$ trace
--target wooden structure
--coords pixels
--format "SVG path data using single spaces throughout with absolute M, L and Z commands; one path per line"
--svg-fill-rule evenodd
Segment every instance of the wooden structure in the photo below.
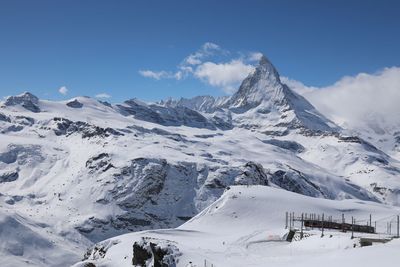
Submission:
M 371 226 L 367 225 L 363 225 L 344 223 L 335 222 L 331 221 L 313 220 L 309 219 L 305 219 L 304 221 L 304 225 L 305 227 L 318 228 L 333 229 L 345 231 L 349 231 L 367 233 L 375 233 L 375 228 Z

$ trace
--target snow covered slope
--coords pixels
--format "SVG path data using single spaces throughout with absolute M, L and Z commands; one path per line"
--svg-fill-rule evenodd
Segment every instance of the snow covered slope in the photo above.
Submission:
M 145 246 L 151 242 L 162 248 L 168 249 L 175 262 L 172 266 L 212 266 L 220 267 L 225 266 L 315 266 L 322 264 L 326 266 L 336 266 L 336 260 L 332 263 L 326 262 L 326 258 L 333 259 L 338 256 L 343 266 L 358 266 L 360 259 L 364 266 L 374 266 L 378 263 L 384 266 L 391 263 L 397 257 L 395 250 L 400 248 L 400 242 L 396 240 L 384 245 L 377 245 L 366 248 L 360 248 L 358 238 L 366 234 L 357 233 L 355 239 L 351 239 L 351 234 L 327 229 L 322 239 L 320 230 L 309 230 L 310 236 L 300 241 L 295 241 L 291 243 L 285 241 L 285 211 L 291 211 L 297 214 L 304 212 L 331 215 L 338 218 L 344 213 L 346 220 L 352 217 L 367 219 L 372 212 L 377 220 L 400 212 L 400 209 L 380 204 L 355 200 L 347 200 L 337 201 L 316 199 L 270 187 L 260 186 L 234 186 L 226 192 L 221 198 L 191 220 L 176 229 L 153 230 L 127 234 L 106 240 L 96 245 L 96 249 L 89 250 L 85 263 L 93 262 L 97 267 L 108 266 L 122 267 L 132 265 L 133 252 L 132 247 L 135 242 Z M 106 252 L 102 254 L 97 253 L 100 248 L 104 248 Z M 75 266 L 83 266 L 82 262 Z
M 78 236 L 84 244 L 96 242 L 116 235 L 139 230 L 177 227 L 193 217 L 220 197 L 226 188 L 232 185 L 267 185 L 318 198 L 366 200 L 396 205 L 400 205 L 400 162 L 359 137 L 350 135 L 319 114 L 312 105 L 281 82 L 278 73 L 267 59 L 263 58 L 255 72 L 245 79 L 238 92 L 228 99 L 216 99 L 201 97 L 194 100 L 158 103 L 146 103 L 133 99 L 114 105 L 86 97 L 78 97 L 60 102 L 41 100 L 29 93 L 10 97 L 0 104 L 0 211 L 9 210 L 10 219 L 27 218 L 36 224 L 48 224 L 46 230 L 63 240 L 67 255 L 75 245 Z M 17 257 L 38 263 L 40 256 L 25 253 Z

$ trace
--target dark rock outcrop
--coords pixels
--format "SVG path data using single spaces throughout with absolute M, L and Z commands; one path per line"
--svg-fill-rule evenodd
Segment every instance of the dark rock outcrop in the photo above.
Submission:
M 0 121 L 9 122 L 11 122 L 10 118 L 4 114 L 2 113 L 0 113 Z
M 152 254 L 147 249 L 147 247 L 145 247 L 137 242 L 136 241 L 133 245 L 133 251 L 132 264 L 135 266 L 146 266 L 146 262 L 152 258 Z
M 321 189 L 321 188 L 313 183 L 302 173 L 298 171 L 294 170 L 278 170 L 271 175 L 271 182 L 286 190 L 301 194 L 315 197 L 319 197 L 328 198 Z
M 90 159 L 87 160 L 86 165 L 86 166 L 92 173 L 98 171 L 105 172 L 110 169 L 116 167 L 111 163 L 111 159 L 108 153 L 102 153 L 98 155 L 90 158 Z
M 240 176 L 236 177 L 235 182 L 236 185 L 265 185 L 265 186 L 269 185 L 268 177 L 262 165 L 258 164 L 254 162 L 249 162 L 244 165 L 242 174 Z
M 118 136 L 125 135 L 116 130 L 111 128 L 104 128 L 90 124 L 85 122 L 79 121 L 74 122 L 64 118 L 55 117 L 52 122 L 55 122 L 55 129 L 53 129 L 54 133 L 58 136 L 64 135 L 68 136 L 75 133 L 79 133 L 82 134 L 82 138 L 103 137 L 107 137 L 113 135 Z
M 12 172 L 8 172 L 0 174 L 0 183 L 9 182 L 10 182 L 14 181 L 18 179 L 19 175 L 18 171 L 14 171 Z
M 35 96 L 28 92 L 26 92 L 22 94 L 17 96 L 11 96 L 6 99 L 4 103 L 5 106 L 13 106 L 20 105 L 26 109 L 32 112 L 37 113 L 41 111 L 38 105 L 39 103 L 39 99 Z
M 260 140 L 264 143 L 276 146 L 283 149 L 288 150 L 295 153 L 300 153 L 304 151 L 305 149 L 302 145 L 294 141 L 281 140 L 275 139 L 271 139 L 267 140 Z
M 176 261 L 175 257 L 180 256 L 179 250 L 175 245 L 169 244 L 169 242 L 165 245 L 158 244 L 147 240 L 143 238 L 140 242 L 135 242 L 133 245 L 133 253 L 132 262 L 133 266 L 140 266 L 146 267 L 150 260 L 151 266 L 156 267 L 176 267 Z M 165 240 L 162 241 L 165 242 Z
M 68 107 L 73 108 L 82 108 L 83 106 L 83 104 L 76 99 L 74 99 L 74 100 L 67 103 L 66 104 Z
M 166 126 L 185 126 L 197 128 L 203 128 L 215 130 L 216 128 L 214 124 L 212 123 L 205 117 L 198 112 L 189 108 L 180 106 L 174 108 L 157 105 L 149 105 L 141 103 L 134 99 L 123 102 L 125 105 L 117 105 L 118 110 L 119 108 L 120 113 L 126 116 L 133 115 L 137 119 L 155 123 Z

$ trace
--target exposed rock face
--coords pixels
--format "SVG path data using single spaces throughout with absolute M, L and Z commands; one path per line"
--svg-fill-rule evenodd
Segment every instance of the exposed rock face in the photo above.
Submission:
M 38 145 L 23 145 L 11 144 L 7 146 L 8 150 L 6 152 L 0 153 L 0 163 L 10 164 L 14 163 L 18 163 L 20 165 L 28 165 L 32 164 L 33 165 L 44 160 L 45 160 L 41 152 L 42 148 Z
M 368 150 L 374 152 L 378 152 L 378 149 L 374 146 L 368 142 L 359 137 L 355 136 L 348 136 L 338 135 L 338 139 L 340 142 L 355 143 L 361 144 Z
M 290 191 L 315 197 L 327 197 L 321 188 L 313 183 L 305 176 L 300 172 L 294 170 L 288 171 L 279 170 L 274 172 L 271 177 L 271 181 L 275 184 L 289 191 Z
M 77 99 L 74 100 L 67 103 L 65 104 L 69 107 L 74 108 L 82 108 L 83 106 L 82 102 L 81 104 Z
M 19 176 L 18 171 L 14 171 L 12 172 L 0 173 L 0 183 L 8 182 L 12 182 L 18 179 Z
M 271 139 L 267 140 L 262 140 L 262 142 L 276 146 L 285 150 L 287 150 L 296 153 L 300 153 L 304 151 L 305 149 L 302 145 L 294 141 L 281 140 L 275 139 Z
M 2 113 L 0 113 L 0 121 L 9 122 L 11 122 L 10 118 Z
M 265 185 L 267 186 L 269 184 L 268 179 L 268 177 L 262 165 L 253 162 L 249 162 L 245 164 L 243 173 L 239 176 L 235 178 L 235 184 L 240 185 Z
M 88 249 L 84 255 L 84 260 L 87 260 L 84 266 L 94 266 L 94 264 L 90 261 L 99 259 L 104 258 L 108 250 L 108 249 L 117 244 L 118 244 L 118 241 L 114 241 L 106 240 L 97 244 L 96 244 Z
M 133 251 L 132 264 L 135 266 L 146 266 L 146 263 L 152 258 L 152 254 L 151 251 L 146 250 L 149 248 L 145 247 L 144 247 L 136 242 L 133 245 Z
M 189 99 L 187 98 L 181 98 L 178 100 L 169 99 L 165 101 L 161 101 L 157 104 L 159 104 L 163 106 L 173 108 L 180 107 L 184 107 L 201 112 L 208 113 L 213 113 L 221 109 L 219 106 L 226 101 L 229 97 L 224 97 L 214 98 L 213 96 L 209 96 L 205 95 L 207 96 L 197 96 Z
M 16 116 L 13 122 L 14 122 L 21 125 L 26 126 L 32 126 L 35 122 L 35 120 L 33 118 L 25 116 Z
M 110 162 L 110 158 L 109 154 L 105 153 L 102 153 L 98 155 L 91 158 L 86 162 L 86 166 L 92 173 L 97 172 L 105 172 L 112 168 L 116 168 Z
M 36 113 L 40 112 L 40 109 L 38 105 L 39 103 L 39 99 L 35 96 L 28 92 L 26 92 L 22 94 L 17 96 L 11 96 L 6 99 L 4 103 L 5 106 L 13 106 L 20 105 L 26 109 Z
M 166 126 L 187 126 L 197 128 L 204 128 L 211 129 L 215 130 L 216 128 L 214 124 L 208 121 L 208 119 L 196 111 L 183 106 L 171 107 L 165 107 L 158 105 L 149 105 L 139 102 L 135 99 L 124 101 L 124 105 L 116 105 L 122 114 L 127 115 L 133 115 L 137 119 L 155 123 L 160 124 Z
M 122 136 L 120 135 L 124 135 L 118 131 L 111 128 L 104 128 L 92 125 L 85 122 L 79 121 L 74 122 L 64 118 L 55 117 L 50 123 L 53 123 L 55 126 L 53 130 L 57 136 L 66 135 L 70 135 L 76 133 L 80 133 L 82 136 L 82 138 L 101 137 L 107 137 L 111 135 Z
M 179 249 L 175 245 L 171 244 L 167 241 L 163 240 L 162 244 L 152 243 L 158 240 L 155 240 L 152 242 L 149 240 L 144 239 L 139 242 L 135 242 L 133 245 L 133 253 L 132 262 L 133 266 L 146 266 L 150 263 L 151 266 L 156 267 L 176 267 L 176 260 L 175 258 L 180 256 Z

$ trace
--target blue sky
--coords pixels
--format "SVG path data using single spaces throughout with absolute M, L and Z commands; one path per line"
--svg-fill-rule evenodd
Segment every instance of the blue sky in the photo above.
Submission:
M 235 82 L 225 81 L 238 71 L 255 64 L 251 59 L 255 52 L 262 52 L 272 61 L 282 75 L 311 86 L 322 87 L 327 86 L 347 75 L 353 76 L 362 72 L 373 73 L 387 67 L 400 66 L 400 1 L 337 0 L 315 1 L 308 0 L 250 1 L 103 1 L 99 0 L 39 1 L 1 0 L 0 8 L 0 96 L 14 95 L 28 90 L 42 98 L 63 99 L 79 95 L 93 96 L 103 93 L 110 95 L 109 101 L 117 102 L 134 97 L 149 101 L 159 100 L 168 97 L 188 97 L 205 94 L 222 95 L 234 88 Z M 178 79 L 174 76 L 186 63 L 189 56 L 203 51 L 206 43 L 218 46 L 202 55 L 200 65 L 189 65 L 193 69 Z M 160 74 L 159 79 L 142 76 L 145 70 Z M 232 72 L 225 79 L 214 75 L 224 75 L 225 68 Z M 210 63 L 202 68 L 202 72 L 195 71 L 205 63 Z M 68 89 L 62 94 L 58 91 L 63 86 Z

